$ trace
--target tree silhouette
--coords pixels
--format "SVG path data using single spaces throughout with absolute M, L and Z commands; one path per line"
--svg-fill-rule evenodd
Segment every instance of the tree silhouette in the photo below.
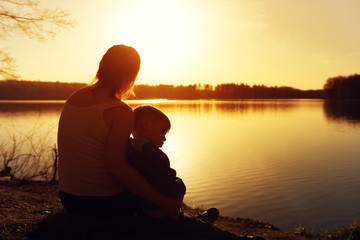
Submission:
M 324 86 L 324 94 L 326 98 L 335 99 L 360 99 L 360 75 L 358 74 L 352 74 L 354 75 L 344 76 L 340 76 L 334 77 L 327 79 L 327 80 Z
M 70 83 L 52 82 L 32 81 L 4 80 L 0 82 L 0 100 L 64 100 L 68 98 L 72 93 L 80 88 L 87 86 L 83 83 Z
M 157 85 L 135 85 L 133 90 L 135 94 L 131 99 L 158 99 L 181 100 L 214 99 L 238 99 L 265 98 L 269 99 L 304 98 L 322 98 L 322 90 L 301 90 L 289 87 L 267 87 L 263 85 L 259 85 L 250 86 L 246 84 L 240 84 L 230 83 L 228 84 L 219 84 L 214 87 L 208 84 L 203 85 L 195 84 L 185 86 L 181 85 L 176 86 L 163 84 Z M 84 83 L 46 82 L 40 81 L 32 81 L 4 80 L 0 82 L 0 100 L 65 100 L 77 89 L 88 86 Z
M 0 76 L 1 76 L 6 79 L 8 78 L 8 79 L 12 78 L 13 79 L 17 79 L 18 77 L 15 72 L 16 72 L 16 65 L 15 61 L 6 51 L 2 50 L 0 50 Z
M 69 15 L 67 11 L 62 9 L 49 9 L 41 7 L 38 1 L 34 0 L 0 0 L 0 38 L 5 40 L 14 35 L 23 35 L 30 38 L 34 38 L 41 41 L 47 40 L 49 38 L 54 38 L 59 31 L 61 29 L 74 26 L 74 22 L 69 19 Z M 15 71 L 16 69 L 14 60 L 5 49 L 0 49 L 0 75 L 4 78 L 11 78 L 16 77 Z

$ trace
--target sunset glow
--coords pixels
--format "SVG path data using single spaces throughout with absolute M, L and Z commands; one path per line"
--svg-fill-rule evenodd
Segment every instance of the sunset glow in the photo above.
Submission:
M 356 0 L 343 1 L 339 0 L 297 1 L 279 0 L 273 1 L 259 0 L 255 1 L 251 0 L 236 1 L 228 0 L 201 0 L 197 1 L 187 0 L 140 0 L 126 1 L 110 0 L 106 1 L 90 0 L 84 2 L 68 0 L 56 0 L 50 1 L 40 0 L 41 5 L 52 9 L 58 7 L 68 10 L 72 19 L 76 22 L 75 28 L 59 32 L 54 40 L 41 42 L 21 36 L 14 36 L 0 42 L 17 61 L 19 75 L 26 80 L 81 82 L 89 83 L 94 76 L 102 56 L 109 47 L 115 44 L 125 44 L 135 47 L 141 55 L 142 63 L 137 84 L 172 84 L 177 85 L 200 84 L 243 83 L 251 85 L 282 86 L 289 86 L 302 89 L 321 89 L 328 77 L 359 73 L 360 59 L 360 32 L 355 23 L 360 21 L 360 15 L 356 12 L 360 6 L 360 2 Z
M 140 4 L 134 0 L 129 6 L 129 11 L 119 19 L 119 24 L 123 26 L 119 33 L 115 31 L 114 38 L 121 39 L 130 45 L 134 46 L 140 53 L 144 63 L 142 67 L 147 71 L 155 70 L 153 71 L 159 71 L 163 70 L 169 72 L 173 71 L 180 65 L 184 64 L 186 59 L 190 57 L 191 49 L 194 39 L 194 34 L 190 20 L 187 16 L 185 11 L 180 4 L 170 1 L 151 1 Z

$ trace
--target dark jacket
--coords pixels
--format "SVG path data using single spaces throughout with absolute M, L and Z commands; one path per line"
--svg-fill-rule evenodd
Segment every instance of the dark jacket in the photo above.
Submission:
M 130 139 L 127 146 L 128 161 L 132 165 L 155 187 L 162 193 L 170 197 L 180 199 L 185 195 L 186 191 L 186 187 L 182 180 L 176 176 L 176 171 L 170 167 L 170 163 L 169 159 L 165 153 L 161 150 L 152 142 L 147 142 L 142 144 L 141 151 L 138 151 L 133 145 L 134 139 Z M 141 206 L 153 210 L 160 208 L 154 204 L 139 197 L 135 197 L 139 202 Z

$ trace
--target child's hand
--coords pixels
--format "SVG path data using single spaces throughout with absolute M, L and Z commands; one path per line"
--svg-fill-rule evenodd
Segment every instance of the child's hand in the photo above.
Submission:
M 165 217 L 164 213 L 160 210 L 155 210 L 143 209 L 148 215 L 152 217 L 157 218 Z

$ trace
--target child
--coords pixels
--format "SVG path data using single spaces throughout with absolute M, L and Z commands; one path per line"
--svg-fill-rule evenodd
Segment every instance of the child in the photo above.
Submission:
M 182 200 L 186 192 L 186 188 L 182 180 L 176 176 L 176 171 L 170 167 L 170 162 L 166 154 L 159 149 L 163 144 L 166 139 L 165 136 L 170 129 L 171 125 L 170 121 L 166 115 L 159 110 L 151 106 L 140 106 L 134 110 L 135 119 L 133 131 L 132 132 L 133 138 L 129 140 L 127 148 L 129 162 L 162 193 L 170 197 Z M 134 197 L 138 203 L 146 212 L 152 216 L 160 217 L 161 213 L 160 208 L 154 204 L 139 197 Z
M 135 120 L 134 121 L 134 127 L 132 132 L 133 138 L 130 139 L 127 147 L 128 157 L 128 161 L 163 194 L 182 200 L 186 192 L 186 188 L 182 180 L 176 176 L 176 171 L 170 167 L 170 163 L 166 154 L 160 149 L 166 139 L 165 136 L 170 129 L 171 125 L 170 121 L 166 115 L 159 110 L 151 106 L 139 106 L 134 111 Z M 223 230 L 217 228 L 211 225 L 219 217 L 219 212 L 215 207 L 208 210 L 196 217 L 186 216 L 182 213 L 172 218 L 165 217 L 158 206 L 137 196 L 133 196 L 135 200 L 147 216 L 144 216 L 147 221 L 149 229 L 168 234 L 194 239 L 222 240 L 243 239 L 264 240 L 260 237 L 241 237 Z

